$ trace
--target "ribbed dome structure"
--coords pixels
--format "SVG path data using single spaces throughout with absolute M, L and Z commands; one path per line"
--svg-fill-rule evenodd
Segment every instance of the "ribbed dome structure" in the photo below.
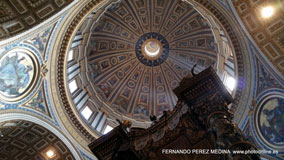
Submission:
M 172 91 L 179 83 L 184 76 L 188 75 L 194 64 L 197 64 L 197 72 L 205 68 L 215 64 L 217 60 L 217 52 L 212 31 L 206 20 L 194 9 L 188 3 L 174 0 L 170 1 L 165 1 L 161 0 L 153 1 L 140 0 L 138 1 L 123 1 L 118 5 L 109 9 L 104 14 L 97 23 L 93 26 L 85 55 L 87 58 L 89 72 L 87 73 L 95 89 L 95 92 L 104 99 L 109 106 L 119 113 L 135 119 L 148 120 L 149 115 L 161 115 L 164 110 L 172 110 L 178 100 Z

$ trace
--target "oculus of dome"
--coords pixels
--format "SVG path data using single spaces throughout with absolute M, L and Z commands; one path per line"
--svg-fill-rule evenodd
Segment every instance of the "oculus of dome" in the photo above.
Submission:
M 142 63 L 147 66 L 153 67 L 154 66 L 158 66 L 162 64 L 168 58 L 169 54 L 169 46 L 168 42 L 165 38 L 165 37 L 158 33 L 154 32 L 150 32 L 143 35 L 139 38 L 136 44 L 135 50 L 136 56 L 139 60 Z
M 146 40 L 143 44 L 142 48 L 142 52 L 143 56 L 147 58 L 148 59 L 153 60 L 158 58 L 161 54 L 163 50 L 161 46 L 161 45 L 160 41 L 159 41 L 155 39 L 150 39 Z

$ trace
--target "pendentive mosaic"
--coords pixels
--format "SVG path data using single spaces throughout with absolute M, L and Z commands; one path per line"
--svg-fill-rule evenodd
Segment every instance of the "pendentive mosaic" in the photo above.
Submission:
M 0 99 L 4 100 L 5 101 L 16 101 L 23 98 L 26 95 L 31 91 L 34 86 L 38 76 L 37 70 L 38 68 L 38 63 L 33 53 L 23 49 L 13 49 L 3 54 L 0 58 Z
M 260 107 L 260 111 L 258 115 L 258 123 L 260 131 L 262 135 L 268 143 L 278 146 L 284 146 L 284 117 L 284 106 L 283 108 L 284 102 L 284 98 L 282 97 L 274 97 L 266 100 Z

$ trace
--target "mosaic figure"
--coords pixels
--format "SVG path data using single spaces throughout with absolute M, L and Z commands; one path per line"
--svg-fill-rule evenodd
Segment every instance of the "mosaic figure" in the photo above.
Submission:
M 159 105 L 161 106 L 157 106 L 157 115 L 162 115 L 163 113 L 163 111 L 169 111 L 170 109 L 171 108 L 167 105 Z
M 28 103 L 31 107 L 44 113 L 48 112 L 46 110 L 46 108 L 44 103 L 44 99 L 43 90 L 41 89 L 38 93 L 38 94 L 34 96 L 30 102 Z
M 277 97 L 279 98 L 274 98 L 270 99 L 263 104 L 262 107 L 262 111 L 260 115 L 260 129 L 262 133 L 266 140 L 275 145 L 283 145 L 284 143 L 284 99 Z
M 144 107 L 140 105 L 139 105 L 137 106 L 136 106 L 134 110 L 134 114 L 141 114 L 147 117 L 149 116 L 149 114 L 148 110 Z
M 128 98 L 129 98 L 131 91 L 129 89 L 125 88 L 122 94 L 124 96 Z
M 99 85 L 99 87 L 106 97 L 108 98 L 111 92 L 111 90 L 109 86 L 105 83 L 103 83 Z
M 117 109 L 119 110 L 119 112 L 120 110 L 122 114 L 123 113 L 127 110 L 128 106 L 128 101 L 121 97 L 119 97 L 115 100 L 114 104 L 118 105 L 119 106 L 121 107 Z
M 205 19 L 201 16 L 199 15 L 197 19 L 198 19 L 199 23 L 204 27 L 208 27 L 209 26 L 206 19 Z
M 99 76 L 100 72 L 99 71 L 98 65 L 96 64 L 90 64 L 90 69 L 92 74 L 92 78 L 94 79 Z
M 215 44 L 214 46 L 215 41 L 213 36 L 211 37 L 210 38 L 210 39 L 208 43 L 210 49 L 214 50 L 215 51 L 216 51 Z
M 164 103 L 166 103 L 166 99 L 165 95 L 158 95 L 158 100 L 159 104 Z
M 13 97 L 21 95 L 28 86 L 32 80 L 33 72 L 32 73 L 33 68 L 33 65 L 31 60 L 26 54 L 22 53 L 14 52 L 15 53 L 6 54 L 8 55 L 1 58 L 2 59 L 0 63 L 0 93 L 4 95 L 9 97 Z
M 140 102 L 147 104 L 148 99 L 147 95 L 142 94 L 140 97 Z
M 113 87 L 115 85 L 117 81 L 118 81 L 116 77 L 112 77 L 109 81 L 109 82 Z
M 34 45 L 38 47 L 39 50 L 43 53 L 45 46 L 47 42 L 48 37 L 51 30 L 51 26 L 50 28 L 43 32 L 39 34 L 37 34 L 37 36 L 32 39 Z

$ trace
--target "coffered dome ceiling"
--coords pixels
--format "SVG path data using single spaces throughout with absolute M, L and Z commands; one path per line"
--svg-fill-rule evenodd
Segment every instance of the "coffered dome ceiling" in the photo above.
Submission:
M 42 22 L 48 18 L 62 10 L 65 7 L 73 1 L 74 0 L 1 0 L 0 3 L 0 40 L 2 40 L 10 37 L 25 31 L 29 29 Z
M 143 120 L 149 120 L 149 114 L 161 115 L 164 110 L 172 110 L 177 102 L 177 98 L 172 91 L 179 83 L 182 78 L 188 75 L 194 64 L 197 64 L 196 72 L 200 71 L 216 63 L 217 59 L 217 53 L 212 31 L 208 23 L 192 6 L 185 2 L 173 0 L 169 1 L 161 0 L 154 1 L 138 0 L 136 1 L 123 1 L 118 5 L 109 9 L 104 14 L 99 20 L 91 29 L 90 39 L 88 40 L 85 54 L 88 69 L 87 76 L 91 82 L 98 96 L 104 100 L 106 104 L 117 112 L 132 118 Z

